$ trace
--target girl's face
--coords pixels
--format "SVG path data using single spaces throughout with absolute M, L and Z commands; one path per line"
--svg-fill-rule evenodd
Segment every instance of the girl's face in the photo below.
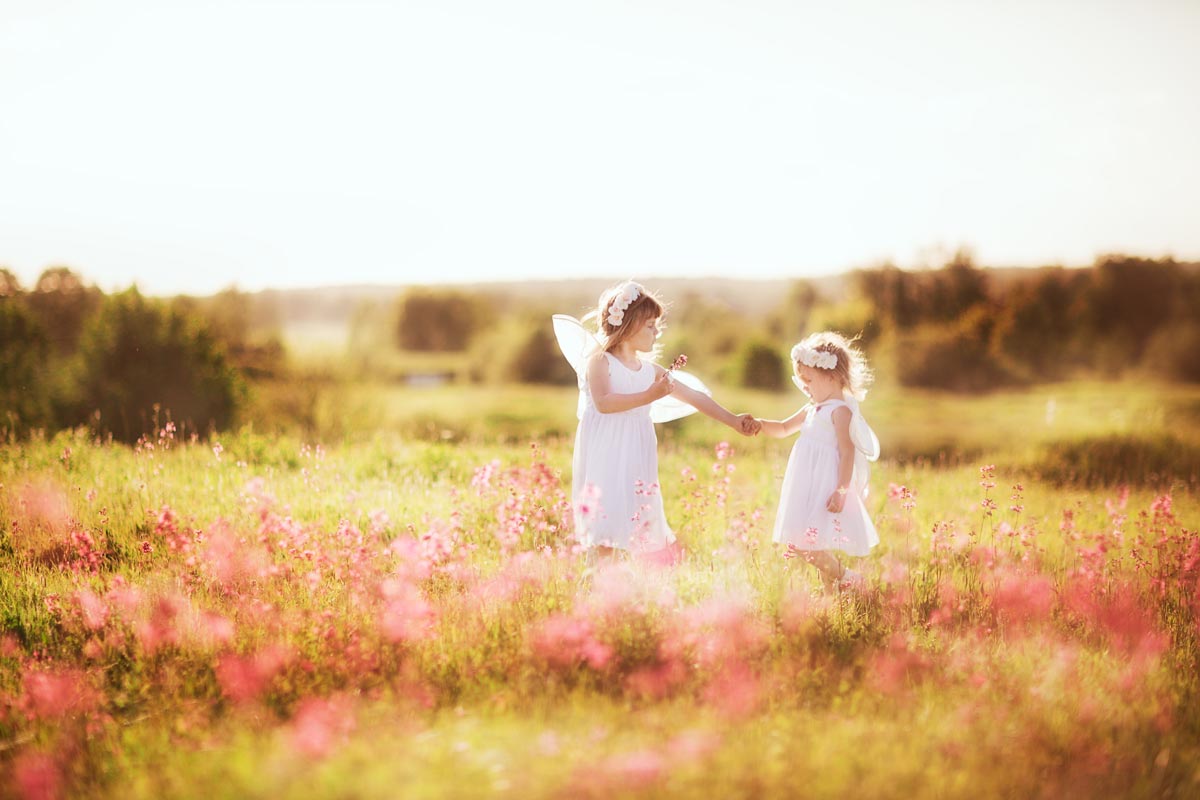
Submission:
M 640 352 L 649 352 L 652 350 L 661 330 L 660 325 L 660 319 L 656 318 L 650 318 L 644 322 L 638 330 L 636 330 L 630 338 L 636 350 Z
M 801 364 L 796 367 L 796 371 L 805 393 L 816 402 L 820 402 L 835 396 L 839 387 L 837 380 L 831 372 Z

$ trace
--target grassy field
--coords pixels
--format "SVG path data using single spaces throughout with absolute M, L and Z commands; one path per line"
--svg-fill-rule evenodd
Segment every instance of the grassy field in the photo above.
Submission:
M 769 536 L 789 441 L 744 438 L 695 416 L 660 429 L 661 477 L 669 517 L 686 549 L 682 563 L 668 569 L 637 561 L 591 568 L 571 542 L 568 500 L 574 389 L 260 386 L 254 424 L 207 441 L 186 441 L 167 430 L 137 449 L 95 442 L 84 431 L 0 445 L 0 792 L 20 797 L 542 797 L 683 796 L 1192 797 L 1200 790 L 1200 628 L 1200 390 L 1170 386 L 1079 383 L 969 399 L 879 389 L 864 406 L 885 447 L 869 500 L 883 544 L 860 564 L 871 580 L 864 595 L 824 595 L 810 568 L 776 551 Z M 791 413 L 796 395 L 717 391 L 728 407 L 774 417 Z M 268 409 L 295 402 L 298 390 L 312 412 L 307 431 L 288 433 Z

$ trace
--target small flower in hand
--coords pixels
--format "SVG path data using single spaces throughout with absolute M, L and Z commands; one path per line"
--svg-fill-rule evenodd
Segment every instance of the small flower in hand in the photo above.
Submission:
M 679 369 L 681 369 L 687 365 L 688 357 L 684 354 L 679 354 L 668 369 L 668 371 L 673 371 Z

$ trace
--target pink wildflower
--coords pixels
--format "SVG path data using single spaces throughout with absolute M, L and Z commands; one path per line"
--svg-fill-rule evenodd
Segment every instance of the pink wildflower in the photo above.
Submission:
M 26 800 L 53 800 L 62 796 L 61 773 L 58 766 L 49 754 L 33 751 L 24 751 L 16 758 L 12 770 L 13 780 L 18 796 Z
M 279 647 L 269 647 L 251 656 L 241 656 L 230 653 L 222 655 L 219 659 L 216 668 L 216 675 L 223 694 L 235 702 L 241 704 L 247 703 L 259 697 L 273 678 L 286 665 L 288 658 L 286 651 Z
M 573 667 L 578 664 L 586 664 L 595 670 L 603 670 L 609 663 L 613 655 L 612 648 L 596 639 L 592 624 L 587 620 L 560 614 L 545 619 L 535 633 L 533 639 L 533 647 L 536 653 L 552 665 L 561 668 Z
M 346 740 L 355 727 L 355 719 L 347 701 L 343 698 L 332 699 L 310 698 L 302 702 L 291 725 L 290 737 L 293 747 L 302 755 L 309 758 L 324 758 L 338 745 Z
M 87 683 L 84 673 L 75 669 L 56 672 L 32 670 L 25 673 L 23 679 L 24 705 L 28 714 L 34 719 L 57 719 L 89 711 L 98 701 L 96 694 Z
M 394 642 L 401 642 L 427 638 L 432 635 L 435 618 L 435 611 L 422 594 L 419 588 L 406 581 L 395 579 L 388 579 L 382 583 L 380 588 L 385 602 L 380 618 L 380 630 L 385 638 Z
M 93 631 L 102 629 L 106 624 L 109 614 L 109 609 L 102 599 L 89 589 L 85 588 L 76 592 L 75 598 L 78 604 L 85 627 Z

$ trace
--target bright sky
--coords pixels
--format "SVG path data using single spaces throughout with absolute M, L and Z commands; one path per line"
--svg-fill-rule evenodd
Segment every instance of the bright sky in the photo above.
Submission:
M 277 0 L 0 0 L 0 261 L 30 286 L 45 266 L 66 264 L 109 291 L 134 283 L 151 294 L 371 282 L 398 283 L 595 275 L 792 276 L 833 272 L 886 259 L 913 266 L 964 243 L 987 265 L 1086 264 L 1105 251 L 1200 259 L 1200 1 L 1006 0 L 999 2 L 619 0 L 444 0 L 380 2 Z

